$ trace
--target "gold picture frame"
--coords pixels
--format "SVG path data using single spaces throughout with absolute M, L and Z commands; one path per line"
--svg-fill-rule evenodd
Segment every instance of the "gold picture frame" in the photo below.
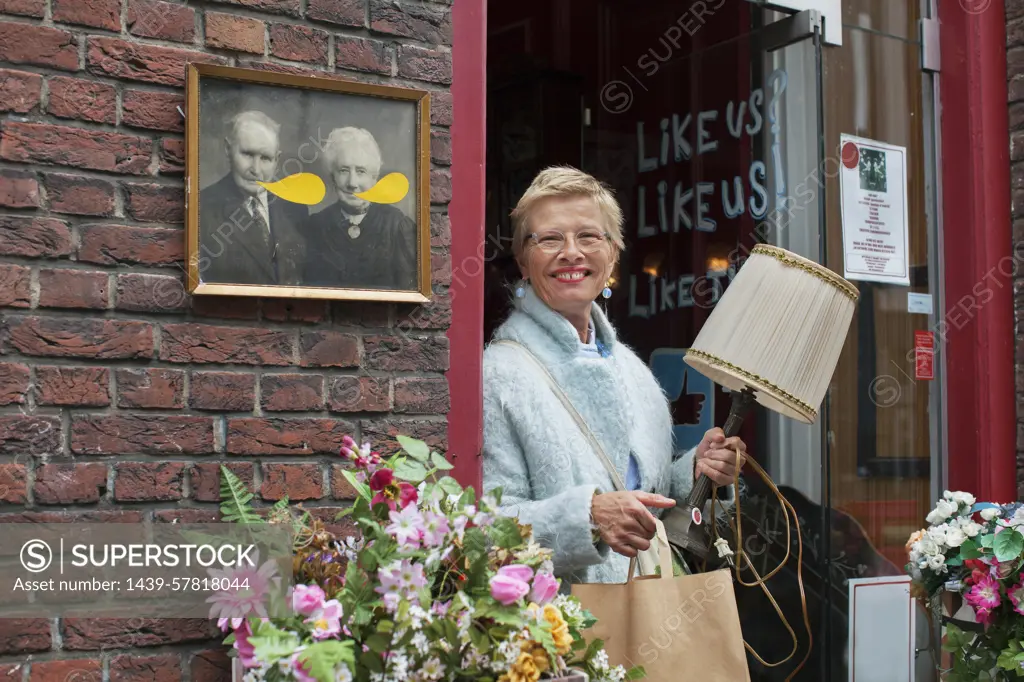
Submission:
M 430 94 L 423 90 L 236 67 L 190 63 L 186 75 L 186 230 L 187 288 L 191 295 L 218 295 L 427 303 L 431 300 L 430 231 Z M 283 199 L 264 184 L 280 189 L 299 175 L 324 192 L 320 202 L 311 205 L 308 192 L 296 204 L 294 189 Z M 365 178 L 371 174 L 362 161 L 376 149 L 375 191 L 385 185 L 380 178 L 398 179 L 398 189 L 370 200 Z M 220 179 L 201 185 L 201 170 L 214 177 L 220 169 Z M 310 129 L 318 110 L 326 124 Z M 346 210 L 362 211 L 362 222 L 354 221 Z M 286 142 L 294 147 L 284 161 Z

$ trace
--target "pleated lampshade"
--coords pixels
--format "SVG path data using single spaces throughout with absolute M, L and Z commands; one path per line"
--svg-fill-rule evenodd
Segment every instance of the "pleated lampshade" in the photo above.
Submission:
M 853 317 L 859 293 L 850 282 L 825 267 L 778 247 L 758 244 L 737 273 L 684 357 L 684 361 L 717 383 L 733 391 L 754 390 L 757 402 L 767 408 L 805 423 L 813 423 L 833 375 Z

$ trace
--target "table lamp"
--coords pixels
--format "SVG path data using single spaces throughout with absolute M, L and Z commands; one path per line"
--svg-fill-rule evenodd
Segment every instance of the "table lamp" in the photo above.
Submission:
M 744 417 L 755 403 L 806 424 L 813 423 L 834 373 L 860 294 L 850 282 L 823 266 L 781 248 L 762 244 L 754 247 L 683 358 L 687 364 L 732 392 L 731 410 L 723 428 L 726 437 L 737 436 Z M 701 516 L 714 484 L 703 474 L 696 479 L 686 504 L 672 509 L 663 519 L 670 544 L 702 562 L 710 556 L 710 533 Z

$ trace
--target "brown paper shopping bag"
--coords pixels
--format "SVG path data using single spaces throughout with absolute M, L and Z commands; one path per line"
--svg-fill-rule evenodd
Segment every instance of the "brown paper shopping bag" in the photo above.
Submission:
M 603 639 L 611 665 L 644 666 L 647 680 L 654 682 L 749 682 L 750 678 L 731 573 L 727 570 L 672 577 L 671 552 L 663 525 L 658 521 L 658 532 L 661 575 L 633 576 L 636 560 L 630 561 L 630 577 L 625 584 L 573 584 L 572 593 L 597 620 L 597 624 L 585 633 L 585 637 Z

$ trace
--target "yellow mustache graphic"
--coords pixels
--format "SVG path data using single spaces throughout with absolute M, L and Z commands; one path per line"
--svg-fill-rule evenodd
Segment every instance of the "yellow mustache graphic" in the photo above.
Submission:
M 317 174 L 300 172 L 274 182 L 256 182 L 269 192 L 289 202 L 307 205 L 315 205 L 322 201 L 326 193 L 326 188 L 322 179 Z M 394 172 L 384 176 L 372 187 L 364 192 L 353 194 L 357 197 L 373 203 L 388 204 L 399 202 L 409 193 L 409 180 L 401 173 Z

